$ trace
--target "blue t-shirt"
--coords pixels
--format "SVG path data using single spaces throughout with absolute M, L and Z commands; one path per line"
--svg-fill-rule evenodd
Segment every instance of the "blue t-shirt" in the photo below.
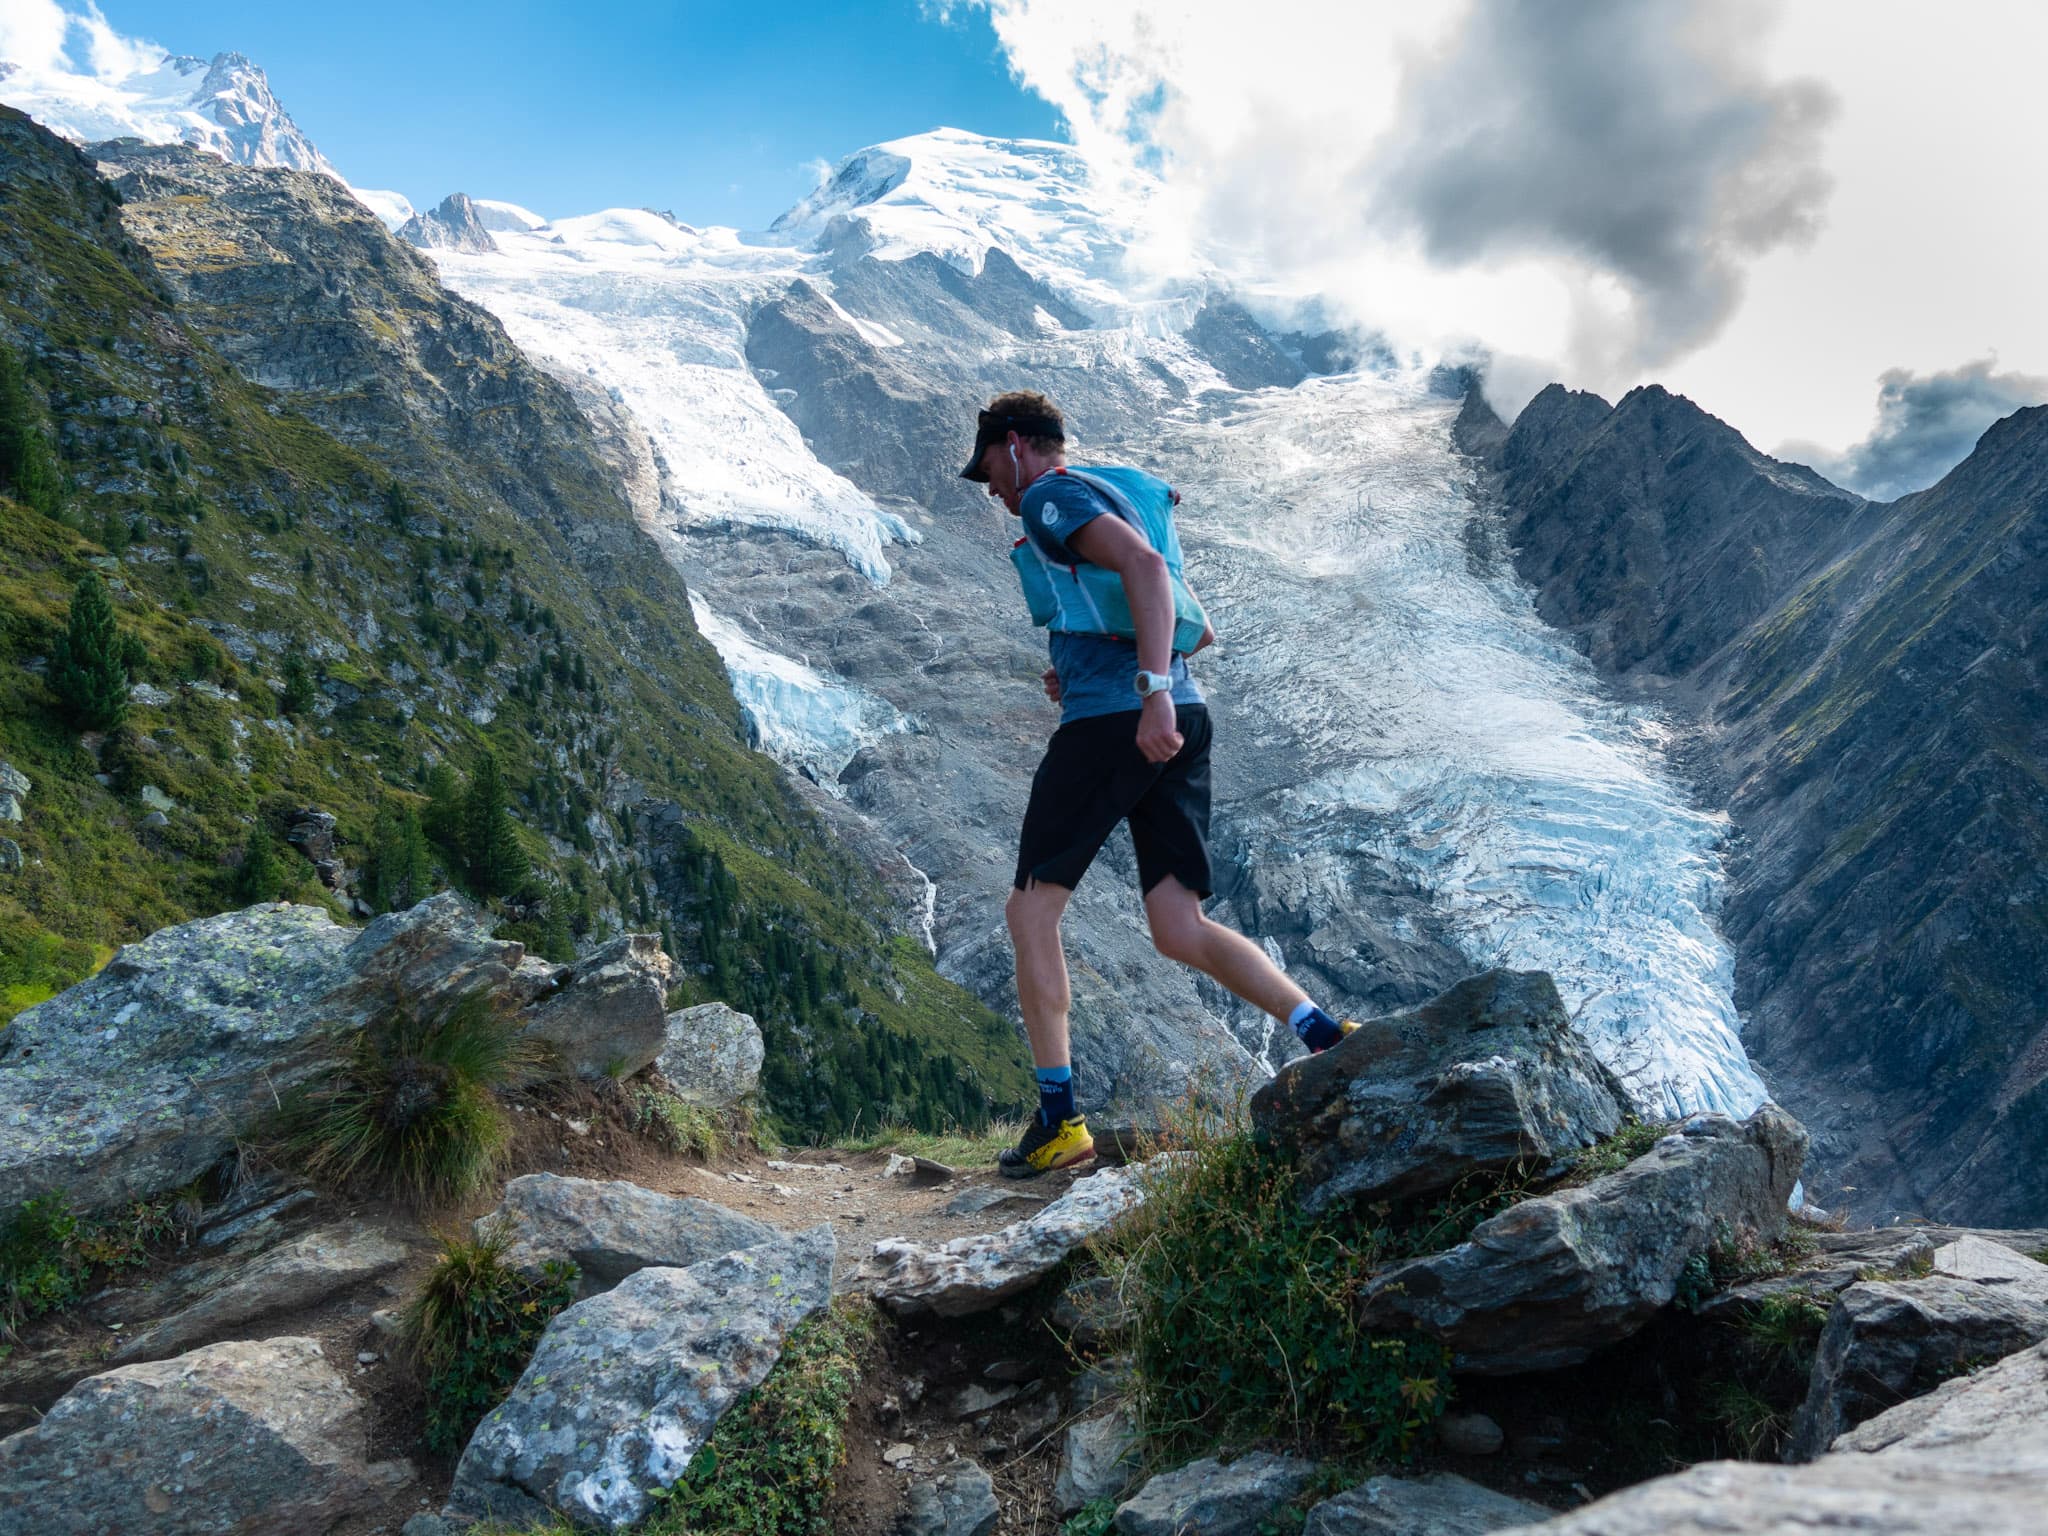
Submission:
M 1050 661 L 1061 682 L 1062 724 L 1095 716 L 1140 710 L 1143 702 L 1133 689 L 1138 668 L 1136 643 L 1122 637 L 1049 632 Z M 1020 511 L 1027 535 L 1051 559 L 1066 564 L 1084 563 L 1065 541 L 1096 517 L 1115 510 L 1097 491 L 1076 479 L 1048 471 L 1032 482 L 1020 497 Z M 1176 654 L 1171 661 L 1172 699 L 1178 705 L 1201 705 L 1205 699 L 1190 677 L 1184 658 Z M 1129 494 L 1152 494 L 1171 504 L 1171 488 L 1153 476 L 1125 474 L 1118 486 Z

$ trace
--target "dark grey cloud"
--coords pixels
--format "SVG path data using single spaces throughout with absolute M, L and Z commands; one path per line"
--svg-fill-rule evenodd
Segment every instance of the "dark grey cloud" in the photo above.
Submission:
M 1434 260 L 1452 263 L 1564 254 L 1617 281 L 1634 300 L 1627 334 L 1581 335 L 1586 361 L 1621 367 L 1657 364 L 1703 343 L 1717 331 L 1739 299 L 1745 260 L 1780 244 L 1813 234 L 1830 184 L 1819 164 L 1820 135 L 1834 113 L 1833 96 L 1816 81 L 1767 79 L 1759 55 L 1769 7 L 1718 0 L 1479 0 L 1444 54 L 1416 60 L 1407 73 L 1393 131 L 1372 186 L 1376 210 L 1413 228 Z
M 1876 425 L 1870 435 L 1838 455 L 1808 444 L 1790 443 L 1777 450 L 1776 456 L 1809 464 L 1837 483 L 1875 500 L 1887 501 L 1934 484 L 1971 453 L 1979 437 L 1994 422 L 2018 409 L 2048 402 L 2048 377 L 1994 372 L 1995 358 L 1985 358 L 1929 375 L 1896 368 L 1881 374 Z

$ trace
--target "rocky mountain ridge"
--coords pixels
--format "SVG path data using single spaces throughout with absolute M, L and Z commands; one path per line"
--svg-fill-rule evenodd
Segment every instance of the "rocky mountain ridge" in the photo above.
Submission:
M 1596 662 L 1631 685 L 1683 700 L 1700 723 L 1702 780 L 1728 804 L 1738 830 L 1723 924 L 1737 950 L 1737 998 L 1748 1019 L 1746 1038 L 1783 1099 L 1812 1125 L 1829 1186 L 1817 1193 L 1866 1214 L 2041 1221 L 2048 1191 L 2021 1172 L 2048 1160 L 2048 1037 L 2040 1033 L 2040 977 L 2048 973 L 2048 905 L 2040 882 L 2048 847 L 2048 713 L 2038 651 L 2048 582 L 2048 410 L 2022 410 L 1987 430 L 1972 455 L 1935 486 L 1881 507 L 1836 490 L 1810 471 L 1766 458 L 1689 401 L 1639 389 L 1616 406 L 1552 386 L 1485 455 L 1505 503 L 1517 562 L 1547 615 L 1577 630 Z

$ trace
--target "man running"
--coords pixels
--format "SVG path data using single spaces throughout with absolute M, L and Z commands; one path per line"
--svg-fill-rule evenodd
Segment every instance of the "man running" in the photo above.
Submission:
M 999 394 L 980 415 L 972 456 L 963 472 L 1024 522 L 1015 557 L 1035 622 L 1048 626 L 1051 664 L 1042 676 L 1047 697 L 1062 706 L 1060 724 L 1034 777 L 1006 919 L 1015 951 L 1019 1002 L 1035 1061 L 1041 1107 L 1017 1147 L 1000 1154 L 1000 1172 L 1022 1179 L 1092 1159 L 1094 1142 L 1075 1103 L 1069 1036 L 1070 984 L 1059 930 L 1064 910 L 1098 850 L 1120 821 L 1129 823 L 1150 930 L 1159 953 L 1201 971 L 1247 1002 L 1288 1023 L 1313 1052 L 1329 1048 L 1354 1026 L 1327 1015 L 1252 942 L 1203 914 L 1201 903 L 1213 890 L 1208 849 L 1211 726 L 1202 695 L 1188 674 L 1185 658 L 1215 638 L 1181 573 L 1171 511 L 1179 498 L 1164 482 L 1133 468 L 1066 466 L 1063 416 L 1042 392 Z

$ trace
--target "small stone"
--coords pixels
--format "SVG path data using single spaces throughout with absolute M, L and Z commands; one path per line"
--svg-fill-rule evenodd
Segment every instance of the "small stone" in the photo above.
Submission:
M 1038 1380 L 1042 1374 L 1040 1367 L 1034 1362 L 1023 1360 L 998 1360 L 985 1367 L 983 1374 L 985 1380 L 1012 1383 L 1028 1383 Z
M 149 707 L 160 708 L 171 703 L 173 695 L 167 691 L 146 682 L 136 682 L 129 687 L 129 699 L 133 702 Z
M 159 830 L 169 827 L 169 818 L 160 810 L 150 812 L 140 819 L 137 824 L 139 828 L 150 830 Z
M 1487 1456 L 1497 1453 L 1504 1443 L 1504 1435 L 1500 1426 L 1490 1417 L 1482 1413 L 1447 1413 L 1438 1421 L 1437 1432 L 1439 1443 L 1446 1452 L 1454 1455 Z
M 146 784 L 140 789 L 138 797 L 144 805 L 155 811 L 166 812 L 178 809 L 177 802 L 155 785 Z
M 400 1312 L 394 1308 L 381 1308 L 370 1313 L 370 1323 L 374 1329 L 385 1336 L 395 1339 L 402 1335 L 403 1326 Z
M 4 790 L 0 790 L 0 823 L 18 823 L 24 820 L 24 813 L 19 800 L 15 795 Z
M 920 1181 L 933 1183 L 951 1181 L 956 1175 L 956 1170 L 951 1166 L 935 1160 L 921 1156 L 913 1156 L 912 1161 L 915 1175 Z
M 379 1362 L 381 1358 L 380 1354 L 374 1351 L 363 1350 L 357 1353 L 356 1358 L 359 1364 L 373 1365 Z
M 0 839 L 0 873 L 18 873 L 23 866 L 23 856 L 19 845 L 10 839 Z
M 914 1458 L 915 1448 L 907 1442 L 897 1442 L 884 1449 L 881 1454 L 882 1462 L 893 1467 L 900 1468 L 906 1465 Z
M 1119 1405 L 1102 1414 L 1070 1424 L 1054 1487 L 1054 1509 L 1061 1516 L 1071 1515 L 1098 1498 L 1118 1498 L 1136 1478 L 1142 1465 L 1138 1447 L 1139 1438 L 1134 1416 L 1126 1405 Z
M 961 1459 L 946 1463 L 931 1482 L 914 1484 L 907 1495 L 904 1515 L 900 1528 L 903 1536 L 989 1536 L 997 1524 L 1000 1512 L 991 1477 L 974 1461 Z
M 963 1189 L 943 1206 L 943 1214 L 958 1217 L 975 1216 L 1007 1204 L 1040 1207 L 1047 1203 L 1047 1197 L 1000 1185 L 987 1185 Z
M 916 1163 L 914 1159 L 900 1154 L 891 1153 L 881 1175 L 886 1178 L 909 1177 L 916 1172 Z
M 1256 1451 L 1226 1464 L 1209 1458 L 1154 1477 L 1116 1512 L 1113 1528 L 1122 1536 L 1178 1536 L 1184 1532 L 1202 1532 L 1206 1536 L 1253 1536 L 1278 1509 L 1301 1493 L 1316 1473 L 1315 1464 L 1302 1459 Z
M 402 1527 L 401 1536 L 449 1536 L 453 1529 L 450 1523 L 437 1514 L 423 1512 L 412 1516 Z
M 1547 1507 L 1498 1493 L 1450 1473 L 1436 1473 L 1414 1478 L 1376 1477 L 1310 1509 L 1301 1536 L 1469 1536 L 1544 1522 L 1554 1513 Z
M 968 1418 L 988 1411 L 1009 1401 L 1018 1395 L 1019 1389 L 1015 1386 L 1006 1386 L 992 1392 L 978 1385 L 970 1384 L 954 1398 L 953 1413 L 956 1418 Z

